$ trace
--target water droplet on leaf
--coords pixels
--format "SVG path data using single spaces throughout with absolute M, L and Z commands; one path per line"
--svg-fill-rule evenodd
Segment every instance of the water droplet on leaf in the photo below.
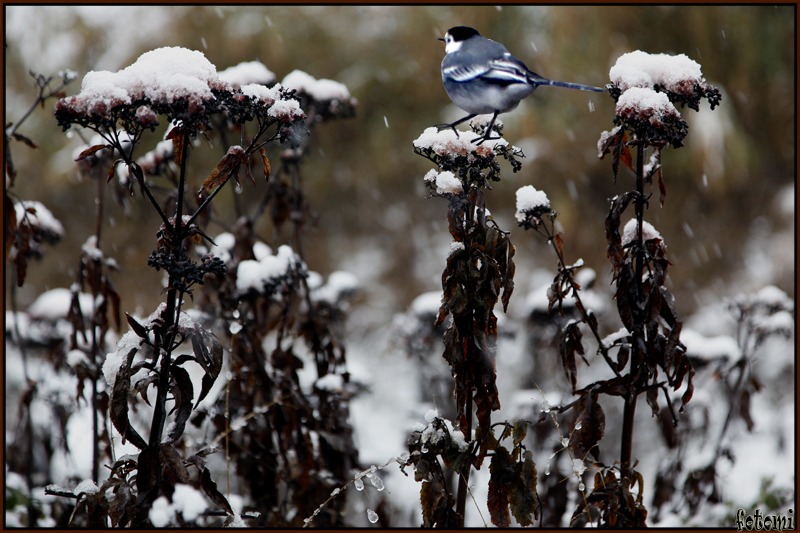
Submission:
M 368 520 L 372 523 L 376 523 L 379 519 L 379 518 L 376 512 L 375 512 L 371 509 L 367 509 Z
M 376 474 L 371 472 L 367 474 L 367 476 L 372 484 L 378 491 L 382 491 L 385 487 L 383 482 L 381 478 Z

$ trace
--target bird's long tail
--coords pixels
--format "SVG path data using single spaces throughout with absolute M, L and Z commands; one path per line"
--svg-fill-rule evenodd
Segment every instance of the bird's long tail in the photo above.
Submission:
M 560 87 L 580 90 L 600 92 L 605 92 L 605 89 L 601 88 L 567 82 L 550 80 L 534 74 L 529 76 L 532 82 L 538 86 L 542 85 Z

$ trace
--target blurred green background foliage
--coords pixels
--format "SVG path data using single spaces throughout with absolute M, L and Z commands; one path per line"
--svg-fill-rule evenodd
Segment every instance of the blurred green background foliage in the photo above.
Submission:
M 691 313 L 705 292 L 724 294 L 747 289 L 748 278 L 794 292 L 793 269 L 775 267 L 774 254 L 794 254 L 790 245 L 760 251 L 767 261 L 753 261 L 753 243 L 794 223 L 796 89 L 795 6 L 717 6 L 284 6 L 6 6 L 5 123 L 18 121 L 36 97 L 29 70 L 47 75 L 69 68 L 80 74 L 66 94 L 77 94 L 86 71 L 123 69 L 146 51 L 163 46 L 181 46 L 202 51 L 220 71 L 244 61 L 259 60 L 277 75 L 278 81 L 294 69 L 345 83 L 359 103 L 356 118 L 314 128 L 303 170 L 307 194 L 318 219 L 305 238 L 308 267 L 324 274 L 343 267 L 360 275 L 390 309 L 401 310 L 420 292 L 437 289 L 448 248 L 444 204 L 437 200 L 426 201 L 422 178 L 431 165 L 412 153 L 412 143 L 425 128 L 464 115 L 448 99 L 439 77 L 444 48 L 436 39 L 453 25 L 475 26 L 484 36 L 501 42 L 532 70 L 548 78 L 600 86 L 608 83 L 608 71 L 621 54 L 639 49 L 651 53 L 684 54 L 701 64 L 706 81 L 722 90 L 722 105 L 713 112 L 680 110 L 690 127 L 685 148 L 666 150 L 662 159 L 668 196 L 663 210 L 654 194 L 646 218 L 663 234 L 672 260 L 671 280 L 681 314 Z M 542 87 L 510 114 L 502 115 L 506 140 L 522 148 L 527 157 L 519 174 L 504 165 L 502 181 L 487 193 L 487 206 L 518 247 L 517 282 L 524 287 L 531 271 L 541 267 L 555 272 L 555 259 L 540 239 L 517 229 L 513 221 L 515 189 L 528 184 L 547 192 L 560 218 L 568 261 L 582 257 L 604 282 L 610 281 L 603 228 L 609 198 L 633 188 L 633 174 L 624 168 L 614 185 L 609 160 L 598 160 L 596 144 L 601 132 L 613 128 L 614 104 L 609 95 Z M 55 124 L 52 99 L 19 129 L 39 145 L 36 151 L 16 142 L 11 146 L 18 175 L 13 191 L 23 199 L 42 201 L 66 227 L 66 241 L 48 250 L 44 260 L 31 265 L 25 287 L 18 293 L 22 309 L 46 288 L 67 287 L 74 281 L 80 246 L 94 230 L 94 184 L 79 177 L 73 154 L 81 140 L 63 134 Z M 151 311 L 159 300 L 158 291 L 140 289 L 161 283 L 160 275 L 145 266 L 160 223 L 138 193 L 131 203 L 130 219 L 107 197 L 104 250 L 119 261 L 123 272 L 113 275 L 125 309 Z M 192 151 L 190 184 L 200 185 L 227 147 Z M 229 190 L 214 204 L 220 219 L 233 223 L 233 193 Z M 257 203 L 263 193 L 251 194 L 254 185 L 246 177 L 242 183 L 244 205 Z M 273 245 L 286 241 L 265 222 L 257 229 Z M 211 224 L 207 231 L 212 237 L 225 229 Z M 148 141 L 161 141 L 164 125 Z

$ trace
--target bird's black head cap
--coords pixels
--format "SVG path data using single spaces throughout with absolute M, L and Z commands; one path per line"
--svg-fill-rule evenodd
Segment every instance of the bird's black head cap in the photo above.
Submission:
M 454 27 L 448 30 L 448 32 L 453 38 L 456 42 L 465 40 L 471 37 L 479 34 L 479 32 L 473 28 L 469 27 L 461 26 L 457 26 L 459 27 Z

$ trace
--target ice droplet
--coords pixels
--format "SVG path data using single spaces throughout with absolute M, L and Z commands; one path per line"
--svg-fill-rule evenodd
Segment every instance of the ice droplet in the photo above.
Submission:
M 363 481 L 359 478 L 357 478 L 356 480 L 355 478 L 354 484 L 355 488 L 359 491 L 363 491 L 364 487 Z
M 372 484 L 378 491 L 382 491 L 385 487 L 383 482 L 381 478 L 376 474 L 372 472 L 370 472 L 366 475 Z
M 367 513 L 368 519 L 372 524 L 376 523 L 379 519 L 379 518 L 376 512 L 375 512 L 371 509 L 367 509 Z
M 238 309 L 236 310 L 234 310 L 232 314 L 233 318 L 238 319 L 240 317 L 240 313 Z
M 549 413 L 550 411 L 550 405 L 546 400 L 542 403 L 541 407 L 541 411 L 545 413 Z
M 581 422 L 577 422 L 575 426 L 575 430 L 579 430 L 578 431 L 582 429 L 582 425 Z
M 231 335 L 235 335 L 241 331 L 242 330 L 242 326 L 240 323 L 236 322 L 232 322 L 230 326 L 230 331 Z
M 581 482 L 578 487 L 579 491 L 583 492 L 584 490 L 585 492 L 585 487 L 584 483 Z
M 336 488 L 332 491 L 331 496 L 333 497 L 337 496 L 340 492 L 340 488 Z
M 562 437 L 561 442 L 564 447 L 567 447 L 569 444 L 569 438 L 565 437 Z

